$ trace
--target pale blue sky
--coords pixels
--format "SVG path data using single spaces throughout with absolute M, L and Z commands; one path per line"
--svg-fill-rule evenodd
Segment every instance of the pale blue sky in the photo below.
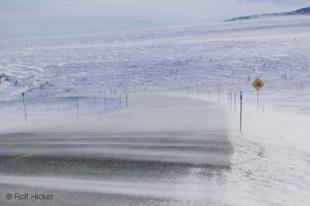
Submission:
M 287 11 L 303 7 L 310 6 L 310 0 L 0 0 L 0 39 L 39 37 L 104 32 L 159 27 L 163 27 L 172 25 L 195 24 L 214 22 L 233 17 L 257 13 L 262 13 L 280 11 Z

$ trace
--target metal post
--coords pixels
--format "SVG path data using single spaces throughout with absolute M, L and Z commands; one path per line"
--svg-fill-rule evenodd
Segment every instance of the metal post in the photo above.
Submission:
M 104 100 L 104 110 L 106 113 L 107 109 L 107 99 L 105 95 Z
M 196 97 L 198 100 L 199 96 L 199 85 L 196 85 Z
M 112 100 L 112 95 L 113 91 L 111 87 L 110 89 L 110 100 Z
M 234 110 L 236 114 L 237 109 L 236 106 L 237 108 L 236 103 L 236 92 L 234 92 Z
M 128 94 L 126 92 L 125 97 L 126 105 L 127 109 L 129 107 L 128 98 Z
M 23 105 L 24 111 L 24 116 L 25 124 L 29 123 L 28 122 L 27 113 L 25 101 L 25 94 L 23 91 L 22 94 Z
M 243 113 L 243 94 L 241 90 L 240 93 L 240 126 L 239 130 L 240 134 L 242 131 L 242 127 Z
M 79 116 L 79 97 L 76 97 L 76 114 L 78 118 Z
M 121 110 L 122 108 L 122 100 L 121 95 L 120 93 L 119 100 L 119 104 Z
M 234 93 L 230 92 L 230 109 L 232 112 L 233 102 L 233 94 Z

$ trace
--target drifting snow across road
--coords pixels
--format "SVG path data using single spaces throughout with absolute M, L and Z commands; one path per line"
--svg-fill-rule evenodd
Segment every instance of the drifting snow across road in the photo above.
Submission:
M 225 182 L 224 173 L 230 169 L 230 160 L 233 150 L 229 140 L 227 120 L 223 108 L 215 104 L 183 97 L 160 96 L 152 95 L 131 97 L 131 108 L 94 118 L 81 118 L 73 124 L 63 123 L 38 127 L 30 127 L 19 132 L 13 131 L 0 134 L 1 148 L 0 182 L 3 186 L 0 190 L 1 194 L 22 192 L 26 194 L 31 194 L 39 191 L 54 194 L 54 200 L 46 203 L 46 205 L 143 205 L 187 205 L 189 201 L 194 205 L 216 204 L 225 200 L 219 200 L 218 196 L 225 192 Z M 20 200 L 5 200 L 5 196 L 0 198 L 1 205 L 10 205 L 10 203 L 19 203 Z M 23 201 L 23 205 L 41 205 L 33 200 Z

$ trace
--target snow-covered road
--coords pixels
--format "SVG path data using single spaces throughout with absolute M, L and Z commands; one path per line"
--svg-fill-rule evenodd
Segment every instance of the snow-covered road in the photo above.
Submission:
M 224 200 L 217 197 L 225 193 L 225 175 L 230 169 L 230 161 L 233 149 L 229 139 L 227 119 L 224 109 L 215 104 L 183 97 L 167 96 L 156 96 L 130 97 L 130 108 L 94 118 L 82 118 L 72 123 L 59 123 L 37 127 L 33 126 L 18 132 L 7 132 L 0 135 L 1 143 L 0 185 L 1 205 L 105 205 L 186 205 L 191 204 L 195 205 L 218 204 L 222 205 Z M 54 199 L 45 201 L 23 200 L 7 200 L 6 194 L 24 193 L 30 194 L 35 192 L 48 193 L 54 194 Z

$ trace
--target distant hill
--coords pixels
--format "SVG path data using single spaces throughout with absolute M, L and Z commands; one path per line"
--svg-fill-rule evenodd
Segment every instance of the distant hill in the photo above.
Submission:
M 242 20 L 253 19 L 262 17 L 277 16 L 284 16 L 301 15 L 310 15 L 310 7 L 306 7 L 308 8 L 304 8 L 288 12 L 273 13 L 263 14 L 254 15 L 248 16 L 238 17 L 226 20 L 224 21 L 238 21 Z

